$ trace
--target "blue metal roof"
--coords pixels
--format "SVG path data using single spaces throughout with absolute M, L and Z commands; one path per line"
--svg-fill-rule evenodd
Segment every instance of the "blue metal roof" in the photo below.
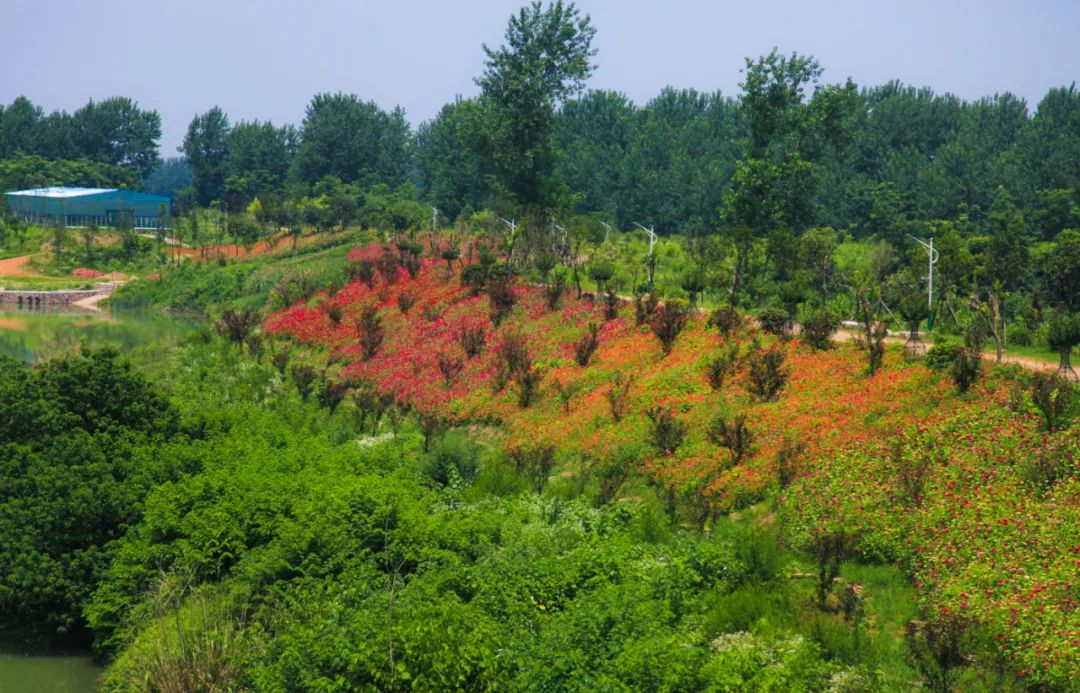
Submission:
M 58 186 L 10 192 L 6 194 L 11 195 L 27 196 L 53 198 L 69 198 L 82 196 L 116 192 L 120 189 L 113 188 L 107 189 L 94 188 L 62 187 Z

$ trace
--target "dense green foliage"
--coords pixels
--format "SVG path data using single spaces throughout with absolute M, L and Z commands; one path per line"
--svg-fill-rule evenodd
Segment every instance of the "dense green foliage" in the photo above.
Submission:
M 484 116 L 479 149 L 495 171 L 505 193 L 527 206 L 549 207 L 558 198 L 558 191 L 552 189 L 554 164 L 553 123 L 557 106 L 568 97 L 581 90 L 594 68 L 589 59 L 596 53 L 591 44 L 595 31 L 588 17 L 581 18 L 575 4 L 555 0 L 545 8 L 536 0 L 511 17 L 505 36 L 507 44 L 499 49 L 483 47 L 487 58 L 484 73 L 476 80 L 481 89 L 481 111 Z
M 99 351 L 49 363 L 36 369 L 5 358 L 0 366 L 0 478 L 0 538 L 0 628 L 79 633 L 85 622 L 81 612 L 109 560 L 107 545 L 140 518 L 143 498 L 152 487 L 198 466 L 197 458 L 172 458 L 168 463 L 157 454 L 183 438 L 178 414 L 154 388 L 111 352 Z
M 7 191 L 59 185 L 68 185 L 90 187 L 134 187 L 138 180 L 132 172 L 106 163 L 97 162 L 86 159 L 47 159 L 40 156 L 25 154 L 19 154 L 8 158 L 0 159 L 0 189 Z
M 96 102 L 92 100 L 72 114 L 57 110 L 46 116 L 43 110 L 24 97 L 19 97 L 6 107 L 0 108 L 0 159 L 7 159 L 18 154 L 33 155 L 48 159 L 87 159 L 132 171 L 136 181 L 147 175 L 159 161 L 158 142 L 161 136 L 160 117 L 156 111 L 143 111 L 137 103 L 126 97 L 115 97 Z
M 199 181 L 199 154 L 190 153 L 200 204 L 225 195 L 225 179 L 236 175 L 247 198 L 287 193 L 286 178 L 309 187 L 327 175 L 348 183 L 402 185 L 409 170 L 416 170 L 423 196 L 455 219 L 465 207 L 473 209 L 507 195 L 556 210 L 602 214 L 624 229 L 636 221 L 651 221 L 665 232 L 688 232 L 698 224 L 777 224 L 798 232 L 813 226 L 827 226 L 900 244 L 906 233 L 940 218 L 979 224 L 987 221 L 1000 185 L 1009 190 L 1037 237 L 1048 239 L 1080 222 L 1075 165 L 1047 166 L 1044 157 L 1064 161 L 1079 154 L 1073 133 L 1080 114 L 1080 94 L 1072 87 L 1051 90 L 1030 114 L 1026 103 L 1009 94 L 971 102 L 894 82 L 876 87 L 816 84 L 820 69 L 812 58 L 772 54 L 751 62 L 739 98 L 668 88 L 641 107 L 616 92 L 590 91 L 574 99 L 573 91 L 587 76 L 588 39 L 534 51 L 566 63 L 567 89 L 532 83 L 495 63 L 480 80 L 486 95 L 449 104 L 412 135 L 398 111 L 388 113 L 351 95 L 316 95 L 299 130 L 263 126 L 263 135 L 250 141 L 262 158 L 236 157 L 225 173 L 227 152 L 243 145 L 230 141 L 227 117 L 216 112 L 221 170 L 206 169 Z M 508 35 L 509 45 L 491 54 L 510 56 L 531 41 L 550 40 L 539 23 L 565 21 L 557 15 L 544 20 L 534 7 Z M 531 139 L 513 136 L 514 117 L 527 124 Z M 776 199 L 768 184 L 783 177 L 786 199 Z M 521 92 L 500 90 L 499 84 L 520 84 Z M 199 130 L 210 111 L 191 123 Z M 294 135 L 300 147 L 281 147 Z M 516 62 L 514 70 L 532 69 Z
M 397 108 L 388 114 L 372 102 L 361 102 L 354 94 L 317 94 L 308 107 L 301 131 L 295 166 L 296 180 L 311 185 L 329 176 L 346 183 L 360 182 L 365 190 L 379 183 L 394 187 L 400 186 L 406 181 L 410 137 L 403 109 Z
M 189 163 L 183 157 L 170 157 L 163 161 L 143 182 L 143 189 L 148 193 L 172 197 L 176 197 L 180 190 L 189 186 L 193 183 L 193 172 Z

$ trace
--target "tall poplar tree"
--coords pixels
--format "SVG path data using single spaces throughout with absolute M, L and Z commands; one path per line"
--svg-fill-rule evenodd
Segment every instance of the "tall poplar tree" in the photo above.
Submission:
M 475 81 L 482 90 L 481 100 L 485 110 L 484 135 L 480 145 L 506 191 L 525 206 L 541 207 L 552 203 L 559 194 L 554 175 L 553 123 L 557 107 L 566 99 L 581 91 L 595 67 L 590 61 L 596 51 L 591 47 L 595 31 L 588 16 L 582 16 L 575 4 L 556 0 L 545 7 L 538 0 L 524 7 L 510 19 L 505 35 L 506 44 L 495 50 L 484 45 L 486 57 L 485 72 Z

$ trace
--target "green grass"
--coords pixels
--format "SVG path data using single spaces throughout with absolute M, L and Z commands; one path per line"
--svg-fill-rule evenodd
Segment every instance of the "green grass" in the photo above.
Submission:
M 0 232 L 0 259 L 6 259 L 40 252 L 42 247 L 48 240 L 51 234 L 50 230 L 43 227 L 29 227 L 17 238 L 13 231 Z
M 228 305 L 240 308 L 258 309 L 267 304 L 273 289 L 289 277 L 305 274 L 311 277 L 313 286 L 323 288 L 334 282 L 343 282 L 345 258 L 354 245 L 371 242 L 371 235 L 363 232 L 324 234 L 299 246 L 293 251 L 290 244 L 274 252 L 241 258 L 222 256 L 216 260 L 184 261 L 179 267 L 169 264 L 159 269 L 160 278 L 152 281 L 134 281 L 118 291 L 110 303 L 127 307 L 157 307 L 200 311 L 212 306 Z
M 1045 345 L 1022 346 L 1018 345 L 1008 345 L 1004 351 L 1005 356 L 1009 356 L 1033 359 L 1050 364 L 1057 364 L 1060 357 L 1058 353 L 1051 350 Z M 952 342 L 959 342 L 960 338 L 954 335 L 927 333 L 921 333 L 921 338 L 928 348 L 941 341 Z M 857 329 L 844 327 L 839 330 L 837 334 L 842 335 L 853 336 L 859 334 Z M 984 346 L 984 353 L 993 353 L 995 348 L 993 340 L 989 339 Z
M 706 621 L 706 629 L 749 630 L 761 635 L 794 632 L 802 633 L 816 642 L 827 660 L 859 668 L 863 685 L 875 690 L 908 691 L 917 687 L 919 678 L 907 655 L 906 624 L 918 616 L 911 580 L 898 566 L 863 563 L 851 558 L 843 564 L 840 579 L 831 592 L 826 610 L 819 609 L 815 599 L 816 567 L 810 556 L 784 547 L 782 529 L 771 512 L 772 502 L 766 501 L 720 520 L 712 531 L 720 536 L 738 536 L 739 559 L 759 564 L 755 580 L 717 598 Z M 861 615 L 848 622 L 839 609 L 839 594 L 846 585 L 857 585 L 864 595 Z
M 92 289 L 97 282 L 86 278 L 72 277 L 0 277 L 0 287 L 7 290 L 46 291 Z
M 156 271 L 165 262 L 155 239 L 139 236 L 137 250 L 126 256 L 116 229 L 106 228 L 98 229 L 94 238 L 91 256 L 87 258 L 82 228 L 68 228 L 64 230 L 59 260 L 54 255 L 55 228 L 30 225 L 17 235 L 9 229 L 0 229 L 0 259 L 29 255 L 34 255 L 29 267 L 38 273 L 53 276 L 65 276 L 74 268 L 84 267 L 106 272 L 119 271 L 128 274 L 142 274 Z
M 866 594 L 864 623 L 867 631 L 874 639 L 875 666 L 887 673 L 886 679 L 899 682 L 911 675 L 911 670 L 906 661 L 908 649 L 905 639 L 905 630 L 907 623 L 918 616 L 910 579 L 894 565 L 872 565 L 855 562 L 849 562 L 843 566 L 841 573 L 842 580 L 862 586 Z
M 1048 347 L 1042 346 L 1026 346 L 1008 345 L 1005 350 L 1005 355 L 1036 359 L 1051 364 L 1057 364 L 1061 356 L 1056 352 L 1051 351 Z M 987 348 L 992 350 L 993 346 L 992 341 Z

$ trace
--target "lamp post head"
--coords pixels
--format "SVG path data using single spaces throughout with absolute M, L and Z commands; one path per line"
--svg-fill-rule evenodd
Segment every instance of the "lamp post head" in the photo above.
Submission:
M 646 232 L 651 242 L 655 242 L 656 236 L 654 226 L 647 228 L 640 224 L 641 223 L 634 222 L 634 225 Z

